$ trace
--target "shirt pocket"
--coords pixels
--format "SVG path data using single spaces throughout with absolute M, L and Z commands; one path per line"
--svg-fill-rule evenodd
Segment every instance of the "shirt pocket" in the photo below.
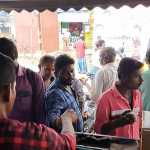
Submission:
M 29 113 L 31 111 L 32 97 L 32 93 L 29 91 L 25 90 L 23 91 L 19 91 L 17 94 L 17 102 L 18 110 L 21 112 Z

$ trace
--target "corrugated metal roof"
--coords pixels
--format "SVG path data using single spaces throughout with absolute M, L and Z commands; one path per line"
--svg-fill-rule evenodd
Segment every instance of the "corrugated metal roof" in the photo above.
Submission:
M 77 10 L 79 10 L 84 7 L 89 8 L 87 9 L 92 9 L 95 7 L 97 7 L 106 8 L 110 6 L 114 6 L 115 8 L 119 8 L 124 5 L 127 5 L 131 7 L 135 7 L 136 5 L 141 4 L 145 6 L 149 6 L 150 4 L 150 0 L 0 0 L 0 9 L 2 9 L 8 11 L 14 10 L 19 11 L 25 9 L 29 11 L 33 11 L 35 9 L 41 11 L 45 10 L 46 9 L 50 9 L 48 10 L 54 11 L 58 8 L 60 8 L 64 10 L 68 10 L 69 8 L 73 8 Z

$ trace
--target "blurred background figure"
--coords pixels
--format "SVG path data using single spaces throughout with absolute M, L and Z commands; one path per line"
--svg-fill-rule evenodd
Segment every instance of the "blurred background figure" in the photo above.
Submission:
M 113 85 L 114 82 L 118 79 L 117 74 L 117 66 L 115 64 L 116 53 L 114 49 L 115 48 L 109 47 L 104 47 L 100 52 L 99 56 L 99 60 L 101 65 L 101 69 L 98 70 L 95 76 L 94 83 L 90 85 L 85 81 L 87 80 L 81 80 L 83 84 L 87 87 L 91 95 L 91 99 L 95 102 L 97 101 L 98 97 L 102 95 L 103 91 L 104 92 Z
M 40 59 L 38 67 L 39 67 L 39 73 L 42 77 L 46 88 L 51 84 L 54 79 L 54 66 L 55 58 L 52 56 L 46 55 L 42 57 L 40 58 L 42 59 Z
M 92 67 L 89 73 L 90 77 L 93 79 L 95 76 L 96 72 L 100 69 L 99 56 L 100 52 L 105 46 L 105 41 L 100 39 L 96 41 L 98 42 L 95 43 L 95 48 L 93 52 L 92 59 L 91 57 L 92 61 Z
M 102 93 L 106 91 L 106 90 L 110 88 L 117 79 L 117 66 L 115 64 L 116 53 L 114 48 L 110 47 L 105 47 L 104 49 L 103 47 L 103 51 L 102 49 L 99 56 L 100 65 L 101 63 L 101 68 L 96 74 L 94 84 L 94 90 L 95 92 L 92 98 L 95 102 L 97 101 L 98 97 L 102 95 Z
M 144 71 L 142 76 L 143 78 L 143 82 L 140 88 L 142 94 L 143 108 L 144 111 L 143 116 L 144 114 L 143 118 L 144 120 L 143 124 L 144 128 L 150 128 L 150 123 L 149 119 L 150 115 L 150 89 L 149 91 L 150 87 L 150 49 L 148 49 L 146 53 L 146 57 L 145 60 L 148 67 L 146 71 Z
M 150 86 L 150 49 L 149 49 L 146 54 L 146 58 L 145 59 L 148 66 L 148 70 L 144 71 L 142 78 L 143 76 L 143 82 L 140 88 L 142 93 L 143 106 L 143 110 L 146 111 L 150 111 L 150 90 L 149 92 Z
M 84 41 L 84 37 L 82 36 L 80 36 L 78 41 L 76 42 L 74 46 L 76 53 L 77 64 L 78 68 L 78 72 L 82 74 L 85 74 L 87 72 L 87 68 L 85 54 L 86 45 Z
M 75 78 L 74 79 L 72 82 L 72 86 L 71 86 L 74 91 L 75 91 L 77 98 L 77 99 L 79 102 L 80 107 L 81 111 L 83 111 L 85 99 L 85 94 L 83 89 L 83 85 L 81 81 L 79 79 Z

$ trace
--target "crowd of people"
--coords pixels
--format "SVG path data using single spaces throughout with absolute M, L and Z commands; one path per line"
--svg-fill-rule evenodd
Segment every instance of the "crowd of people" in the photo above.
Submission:
M 10 39 L 4 38 L 0 38 L 0 109 L 0 149 L 19 149 L 39 149 L 44 150 L 53 148 L 53 150 L 76 150 L 76 137 L 75 132 L 84 132 L 85 121 L 88 120 L 89 112 L 85 112 L 85 106 L 86 96 L 82 86 L 86 86 L 89 92 L 90 102 L 94 104 L 95 108 L 93 113 L 94 117 L 90 132 L 139 140 L 141 138 L 142 118 L 142 110 L 150 111 L 149 90 L 150 82 L 149 78 L 150 74 L 149 70 L 143 73 L 143 63 L 135 59 L 127 57 L 122 58 L 119 64 L 115 64 L 116 52 L 114 48 L 105 46 L 103 41 L 99 41 L 99 45 L 97 42 L 97 48 L 96 53 L 99 57 L 99 67 L 94 66 L 96 69 L 93 81 L 93 84 L 89 85 L 85 80 L 76 78 L 75 69 L 75 60 L 68 55 L 62 54 L 56 57 L 48 55 L 42 57 L 39 62 L 39 72 L 37 73 L 27 68 L 20 66 L 17 61 L 18 53 L 16 46 Z M 149 66 L 150 63 L 150 50 L 148 50 L 146 56 L 146 61 Z M 81 65 L 81 57 L 79 58 L 79 64 Z M 81 67 L 82 74 L 85 70 Z M 76 44 L 76 47 L 81 46 Z M 83 56 L 82 61 L 85 59 Z

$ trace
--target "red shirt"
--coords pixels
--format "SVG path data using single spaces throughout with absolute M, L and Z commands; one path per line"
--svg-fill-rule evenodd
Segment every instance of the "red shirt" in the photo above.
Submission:
M 119 116 L 127 110 L 131 110 L 131 108 L 127 99 L 121 95 L 115 86 L 114 86 L 111 88 L 102 95 L 103 96 L 99 98 L 98 103 L 96 115 L 95 128 L 96 133 L 101 133 L 101 128 L 105 122 L 106 123 L 107 123 L 115 118 L 119 117 Z M 135 139 L 139 139 L 140 137 L 140 132 L 139 132 L 141 127 L 142 109 L 142 104 L 141 95 L 139 91 L 138 90 L 134 90 L 133 93 L 133 111 L 136 112 L 137 115 L 136 120 L 133 124 L 126 125 L 122 127 L 116 129 L 109 134 L 111 135 L 128 138 Z
M 84 42 L 85 41 L 80 40 L 79 41 L 75 43 L 74 47 L 76 50 L 76 57 L 79 58 L 84 58 L 85 56 L 85 50 L 86 46 Z
M 6 119 L 0 119 L 0 149 L 3 150 L 48 150 L 74 150 L 76 149 L 75 144 L 76 146 L 76 139 L 74 135 L 69 133 L 61 134 L 59 134 L 52 129 L 40 124 L 38 125 L 35 123 L 27 122 L 29 123 L 21 123 L 18 121 Z

